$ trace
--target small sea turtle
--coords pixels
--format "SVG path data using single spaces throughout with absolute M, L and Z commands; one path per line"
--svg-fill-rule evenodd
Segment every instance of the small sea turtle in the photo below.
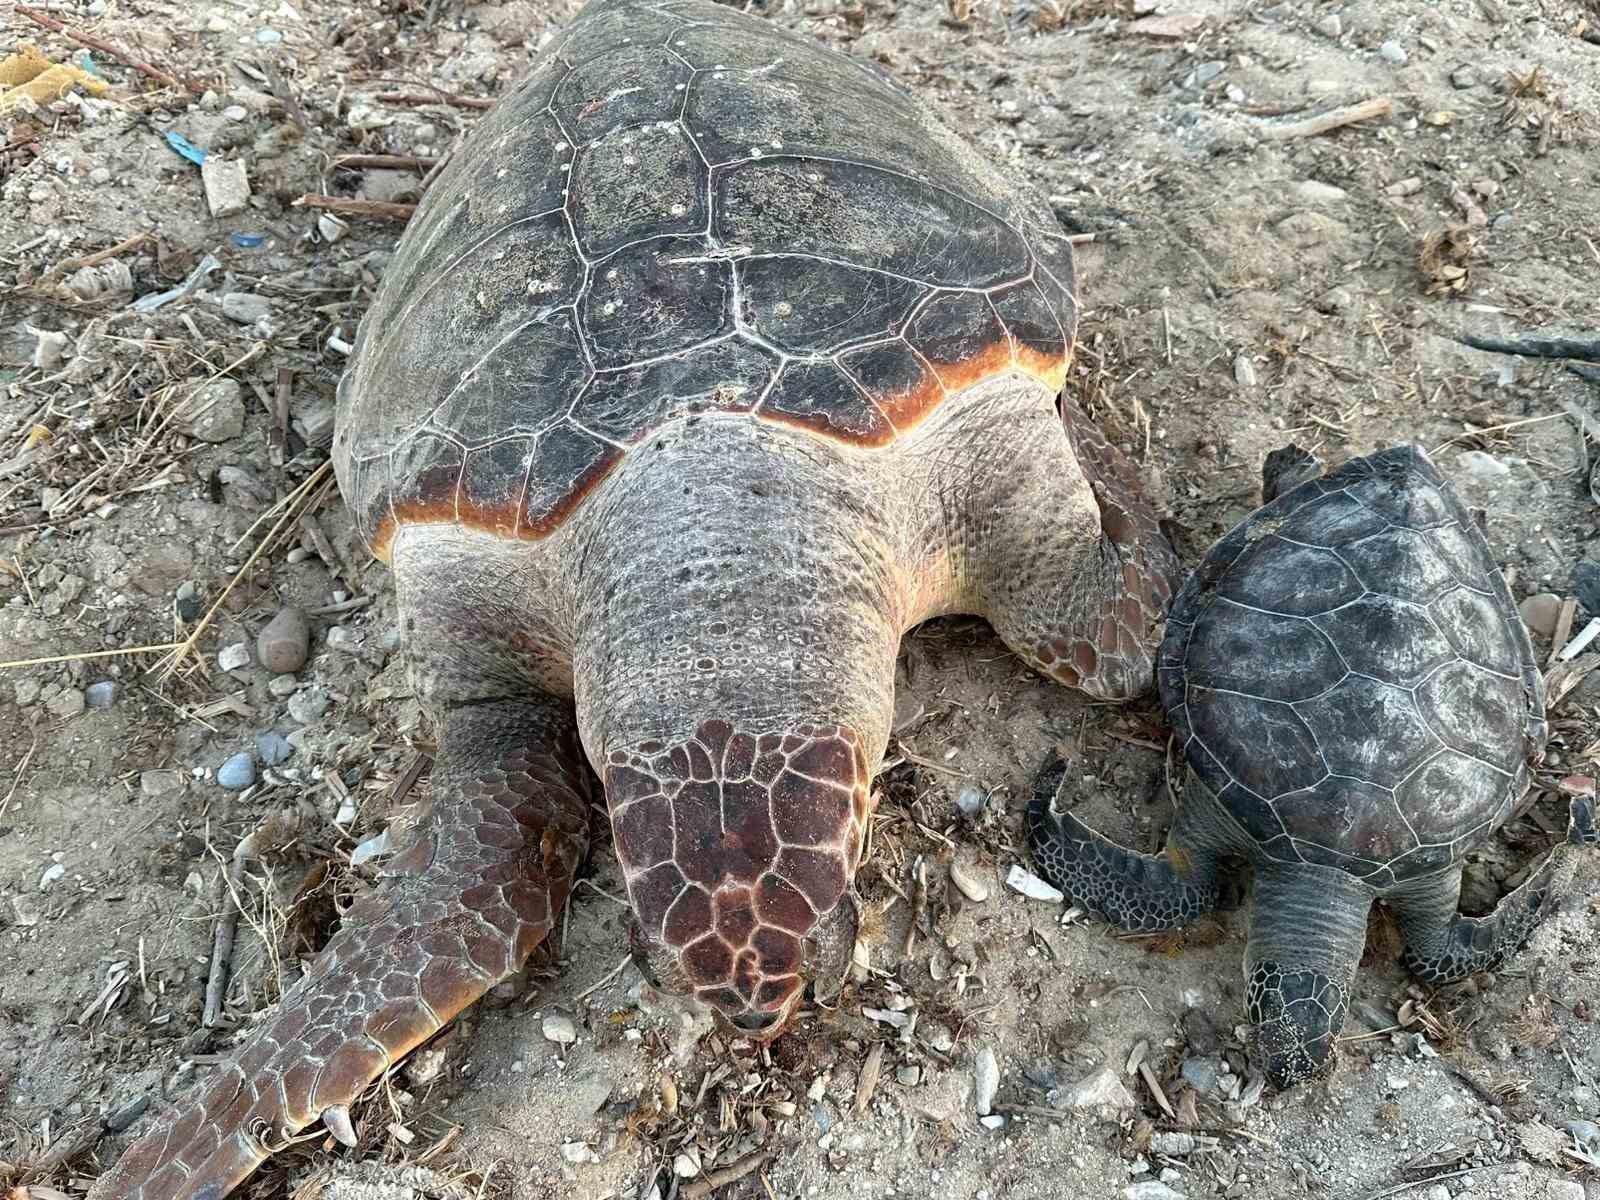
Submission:
M 1263 478 L 1266 503 L 1214 545 L 1174 600 L 1157 665 L 1161 696 L 1184 750 L 1189 775 L 1165 849 L 1159 856 L 1135 854 L 1053 807 L 1067 767 L 1056 760 L 1041 774 L 1030 810 L 1030 843 L 1041 872 L 1082 907 L 1127 930 L 1179 928 L 1216 905 L 1218 858 L 1238 854 L 1254 864 L 1254 894 L 1244 971 L 1254 1050 L 1272 1084 L 1284 1088 L 1328 1066 L 1364 945 L 1370 905 L 1380 897 L 1398 914 L 1408 969 L 1427 983 L 1444 983 L 1493 966 L 1519 947 L 1549 905 L 1558 849 L 1486 918 L 1457 915 L 1463 857 L 1510 817 L 1546 740 L 1543 687 L 1526 631 L 1480 530 L 1422 449 L 1404 445 L 1352 460 L 1320 478 L 1316 461 L 1295 448 L 1269 456 Z M 1567 845 L 1596 842 L 1594 800 L 1572 800 Z
M 1010 184 L 876 69 L 716 3 L 594 3 L 477 129 L 429 191 L 384 276 L 341 391 L 334 455 L 341 487 L 367 545 L 394 568 L 403 646 L 416 693 L 439 727 L 431 817 L 282 1002 L 190 1101 L 129 1150 L 93 1193 L 100 1200 L 222 1196 L 289 1136 L 320 1117 L 336 1139 L 354 1141 L 347 1106 L 370 1082 L 524 961 L 552 929 L 588 847 L 592 768 L 601 778 L 645 972 L 667 989 L 696 994 L 742 1034 L 775 1036 L 812 986 L 827 995 L 844 975 L 858 926 L 852 884 L 870 811 L 869 780 L 889 737 L 897 646 L 904 630 L 938 613 L 981 613 L 1034 669 L 1104 698 L 1146 690 L 1177 566 L 1127 462 L 1072 405 L 1059 402 L 1078 317 L 1070 245 L 1039 198 Z

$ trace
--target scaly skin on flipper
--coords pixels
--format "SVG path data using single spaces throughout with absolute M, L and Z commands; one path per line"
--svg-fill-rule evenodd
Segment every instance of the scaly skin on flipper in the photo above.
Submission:
M 332 1108 L 348 1105 L 375 1079 L 522 963 L 550 931 L 588 846 L 589 786 L 567 701 L 475 705 L 449 713 L 440 732 L 440 752 L 432 783 L 434 806 L 411 847 L 391 863 L 379 888 L 345 915 L 341 928 L 275 1012 L 193 1097 L 160 1119 L 93 1188 L 90 1200 L 214 1200 L 230 1191 L 288 1139 Z
M 1567 840 L 1553 849 L 1544 862 L 1518 887 L 1503 897 L 1491 914 L 1476 918 L 1457 914 L 1460 881 L 1459 869 L 1448 884 L 1430 880 L 1430 885 L 1390 894 L 1388 899 L 1399 917 L 1404 943 L 1403 963 L 1411 973 L 1428 984 L 1445 984 L 1480 971 L 1495 969 L 1504 959 L 1520 948 L 1547 911 L 1554 896 L 1551 886 L 1560 858 L 1574 847 L 1600 847 L 1593 797 L 1572 797 Z
M 1141 488 L 1132 462 L 1109 442 L 1089 417 L 1064 396 L 1059 405 L 1070 448 L 1091 488 L 1100 513 L 1101 535 L 1100 610 L 1089 609 L 1080 626 L 1039 651 L 1057 678 L 1103 699 L 1128 699 L 1145 693 L 1153 679 L 1154 649 L 1159 642 L 1167 609 L 1180 578 L 1178 560 Z
M 1217 906 L 1217 840 L 1203 821 L 1196 820 L 1193 807 L 1181 808 L 1161 855 L 1140 854 L 1114 843 L 1070 813 L 1052 807 L 1068 771 L 1067 761 L 1053 757 L 1038 775 L 1028 813 L 1029 847 L 1042 876 L 1070 897 L 1073 903 L 1126 931 L 1145 932 L 1182 928 Z

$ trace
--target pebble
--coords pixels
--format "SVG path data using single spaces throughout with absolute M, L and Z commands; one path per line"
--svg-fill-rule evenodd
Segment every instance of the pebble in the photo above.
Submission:
M 1060 1103 L 1065 1107 L 1077 1110 L 1093 1110 L 1104 1108 L 1131 1111 L 1137 1107 L 1137 1102 L 1111 1066 L 1104 1066 L 1060 1093 Z
M 103 1123 L 107 1132 L 119 1133 L 131 1126 L 148 1108 L 150 1100 L 149 1095 L 141 1095 L 121 1104 L 105 1117 Z
M 281 699 L 293 695 L 299 686 L 298 680 L 292 674 L 281 674 L 275 676 L 269 681 L 268 690 L 275 697 Z
M 999 1069 L 997 1060 L 992 1047 L 985 1046 L 977 1054 L 974 1065 L 975 1103 L 977 1113 L 981 1117 L 990 1115 L 999 1084 Z
M 279 31 L 268 28 L 264 28 L 257 31 L 255 35 L 255 41 L 260 45 L 274 45 L 282 42 L 283 34 Z
M 100 186 L 109 183 L 112 178 L 112 172 L 107 167 L 97 166 L 89 171 L 88 180 L 93 185 Z
M 262 763 L 268 766 L 276 766 L 285 761 L 292 752 L 293 748 L 287 740 L 275 731 L 267 730 L 256 734 L 256 752 Z
M 1257 375 L 1252 360 L 1248 354 L 1242 351 L 1235 355 L 1233 362 L 1234 377 L 1237 385 L 1243 388 L 1251 388 L 1257 385 Z
M 1436 1184 L 1429 1188 L 1425 1194 L 1425 1200 L 1451 1200 L 1451 1194 L 1445 1186 L 1441 1184 Z
M 320 686 L 313 685 L 295 692 L 288 700 L 287 708 L 290 718 L 300 725 L 310 725 L 321 719 L 331 706 L 331 698 L 325 689 Z
M 1341 287 L 1334 287 L 1319 295 L 1314 301 L 1314 306 L 1319 311 L 1330 315 L 1345 311 L 1351 308 L 1355 303 L 1353 294 L 1348 290 Z
M 248 116 L 248 111 L 243 105 L 230 105 L 222 109 L 222 115 L 226 120 L 237 122 L 244 121 Z
M 1013 865 L 1006 878 L 1007 885 L 1019 893 L 1030 898 L 1053 903 L 1062 903 L 1065 898 L 1061 891 L 1019 865 Z
M 1549 593 L 1542 593 L 1527 597 L 1519 604 L 1519 611 L 1530 632 L 1539 637 L 1548 639 L 1553 636 L 1562 602 L 1560 597 Z
M 979 1122 L 983 1127 L 992 1131 L 996 1131 L 1004 1127 L 1006 1120 L 1005 1116 L 1001 1114 L 991 1114 L 979 1118 Z
M 1408 61 L 1408 55 L 1406 51 L 1397 41 L 1390 40 L 1382 43 L 1378 49 L 1379 56 L 1387 62 L 1399 66 L 1405 65 Z
M 16 925 L 23 927 L 32 927 L 38 925 L 42 917 L 42 911 L 38 903 L 28 896 L 19 894 L 11 897 L 11 905 L 15 915 Z
M 216 153 L 208 154 L 201 168 L 202 183 L 209 209 L 213 217 L 221 218 L 238 214 L 246 209 L 251 194 L 247 170 L 243 162 L 237 159 L 227 159 Z
M 1348 193 L 1342 188 L 1316 180 L 1308 179 L 1299 182 L 1294 189 L 1301 199 L 1308 202 L 1321 203 L 1347 200 Z
M 969 817 L 974 817 L 984 809 L 987 799 L 987 795 L 983 790 L 969 784 L 963 786 L 958 793 L 956 801 L 958 809 L 965 815 Z
M 236 791 L 249 787 L 256 782 L 257 774 L 254 759 L 248 751 L 242 751 L 231 756 L 218 768 L 216 778 L 218 784 L 225 789 Z
M 1480 81 L 1476 68 L 1470 65 L 1464 64 L 1454 69 L 1451 73 L 1449 78 L 1453 86 L 1459 90 L 1466 90 L 1477 86 Z
M 1199 64 L 1195 69 L 1194 75 L 1197 85 L 1203 86 L 1213 81 L 1221 75 L 1226 67 L 1226 63 L 1222 61 L 1209 61 Z
M 1547 1185 L 1545 1194 L 1548 1200 L 1585 1200 L 1586 1192 L 1584 1185 L 1575 1181 L 1562 1179 L 1550 1181 Z
M 248 645 L 242 641 L 224 647 L 218 652 L 217 663 L 219 669 L 226 672 L 240 669 L 249 666 L 251 661 L 251 655 Z
M 293 606 L 287 606 L 279 610 L 257 636 L 257 654 L 262 666 L 275 675 L 291 673 L 300 669 L 306 661 L 309 639 L 309 624 L 303 611 Z
M 251 325 L 271 314 L 270 301 L 265 297 L 255 293 L 239 292 L 230 292 L 223 295 L 221 304 L 223 315 L 229 319 L 243 325 Z
M 580 1141 L 562 1142 L 559 1151 L 566 1162 L 576 1165 L 588 1163 L 596 1163 L 600 1161 L 598 1154 L 584 1142 Z
M 693 1178 L 699 1175 L 701 1168 L 699 1163 L 690 1153 L 679 1153 L 674 1157 L 673 1168 L 674 1174 L 680 1178 Z
M 1132 1184 L 1122 1190 L 1123 1200 L 1186 1200 L 1185 1194 L 1174 1190 L 1166 1184 L 1151 1179 Z
M 911 1065 L 898 1068 L 896 1075 L 897 1082 L 904 1086 L 911 1087 L 915 1086 L 921 1081 L 921 1069 L 917 1066 Z
M 90 685 L 84 692 L 86 707 L 100 709 L 110 708 L 115 703 L 117 686 L 115 682 L 110 680 L 103 680 Z
M 541 1025 L 543 1036 L 548 1040 L 564 1046 L 575 1043 L 578 1035 L 575 1023 L 572 1017 L 562 1012 L 550 1012 L 543 1017 Z
M 42 873 L 38 887 L 39 892 L 45 892 L 51 885 L 59 880 L 64 876 L 66 869 L 63 863 L 54 863 Z
M 949 873 L 951 881 L 966 898 L 974 903 L 984 903 L 989 897 L 989 890 L 985 883 L 958 862 L 952 862 Z
M 140 778 L 141 793 L 147 797 L 155 797 L 181 790 L 184 780 L 183 772 L 176 770 L 148 770 L 141 773 Z
M 1339 14 L 1331 14 L 1316 22 L 1316 29 L 1327 38 L 1337 40 L 1342 34 L 1342 22 Z
M 51 697 L 45 703 L 45 707 L 52 715 L 65 719 L 69 719 L 80 715 L 86 707 L 86 700 L 83 691 L 70 687 L 62 690 Z
M 1217 1087 L 1219 1076 L 1217 1064 L 1209 1059 L 1192 1057 L 1185 1060 L 1181 1069 L 1181 1076 L 1203 1096 L 1209 1094 Z
M 173 427 L 176 431 L 212 444 L 222 443 L 237 437 L 243 432 L 245 414 L 242 387 L 236 380 L 225 378 L 212 381 L 201 388 L 174 412 Z

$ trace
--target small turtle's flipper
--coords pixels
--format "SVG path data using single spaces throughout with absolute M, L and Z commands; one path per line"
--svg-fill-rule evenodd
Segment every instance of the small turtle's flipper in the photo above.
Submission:
M 1257 867 L 1252 904 L 1250 933 L 1245 957 L 1246 1003 L 1250 1051 L 1272 1085 L 1280 1090 L 1331 1070 L 1335 1043 L 1345 1017 L 1355 974 L 1365 945 L 1368 915 L 1375 893 L 1354 876 L 1337 867 L 1268 863 Z
M 1028 812 L 1028 836 L 1033 858 L 1042 876 L 1080 907 L 1125 930 L 1143 932 L 1181 928 L 1217 906 L 1216 852 L 1187 807 L 1181 808 L 1161 855 L 1134 853 L 1104 837 L 1069 812 L 1056 812 L 1052 804 L 1065 778 L 1069 764 L 1053 756 L 1038 776 Z
M 379 888 L 345 915 L 339 931 L 272 1015 L 188 1102 L 162 1117 L 93 1188 L 90 1200 L 217 1200 L 238 1185 L 291 1136 L 321 1118 L 339 1141 L 354 1140 L 347 1107 L 370 1083 L 521 964 L 550 931 L 588 846 L 589 786 L 569 701 L 469 705 L 451 712 L 442 724 L 440 753 L 433 777 L 434 808 L 410 848 L 391 863 Z
M 1279 496 L 1292 490 L 1300 484 L 1321 474 L 1323 462 L 1316 456 L 1294 442 L 1266 454 L 1262 470 L 1262 491 L 1263 503 L 1270 503 Z
M 1410 973 L 1428 984 L 1447 983 L 1496 966 L 1520 948 L 1548 909 L 1553 896 L 1551 883 L 1560 857 L 1574 847 L 1600 848 L 1594 797 L 1572 798 L 1567 841 L 1556 847 L 1522 884 L 1502 898 L 1492 913 L 1478 919 L 1457 914 L 1461 877 L 1458 869 L 1446 879 L 1433 878 L 1388 898 L 1399 919 L 1405 946 L 1403 960 Z

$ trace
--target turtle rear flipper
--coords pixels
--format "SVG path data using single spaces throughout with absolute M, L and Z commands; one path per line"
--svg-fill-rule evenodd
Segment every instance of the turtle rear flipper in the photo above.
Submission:
M 1429 877 L 1387 897 L 1399 917 L 1405 947 L 1403 961 L 1410 972 L 1428 984 L 1444 984 L 1496 966 L 1521 947 L 1548 909 L 1554 896 L 1552 882 L 1559 859 L 1575 847 L 1599 847 L 1594 798 L 1583 796 L 1571 800 L 1568 836 L 1522 884 L 1502 898 L 1493 911 L 1484 917 L 1468 917 L 1457 913 L 1461 878 L 1459 868 L 1446 877 Z
M 552 928 L 588 846 L 588 783 L 569 703 L 553 700 L 472 705 L 450 712 L 441 727 L 441 751 L 433 778 L 434 808 L 411 847 L 390 865 L 379 888 L 345 915 L 340 929 L 277 1010 L 186 1104 L 163 1116 L 92 1189 L 91 1200 L 198 1200 L 226 1195 L 296 1133 L 320 1118 L 339 1141 L 354 1144 L 347 1107 L 369 1084 L 501 980 L 516 971 Z
M 1181 928 L 1217 907 L 1217 850 L 1194 806 L 1182 806 L 1161 855 L 1138 854 L 1106 838 L 1071 813 L 1055 811 L 1053 803 L 1068 770 L 1067 761 L 1053 756 L 1038 775 L 1028 813 L 1029 847 L 1042 876 L 1078 905 L 1112 924 L 1129 931 L 1146 932 Z

